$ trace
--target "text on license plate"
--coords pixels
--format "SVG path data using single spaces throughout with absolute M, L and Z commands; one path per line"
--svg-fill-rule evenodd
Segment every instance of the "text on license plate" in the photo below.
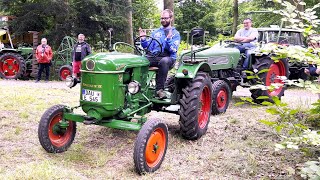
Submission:
M 101 91 L 96 91 L 84 89 L 82 89 L 82 98 L 84 101 L 97 102 L 101 102 Z

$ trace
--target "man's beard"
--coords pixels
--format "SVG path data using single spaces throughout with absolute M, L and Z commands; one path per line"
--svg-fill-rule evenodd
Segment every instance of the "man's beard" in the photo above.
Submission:
M 170 22 L 165 22 L 161 23 L 163 27 L 168 27 L 170 24 Z

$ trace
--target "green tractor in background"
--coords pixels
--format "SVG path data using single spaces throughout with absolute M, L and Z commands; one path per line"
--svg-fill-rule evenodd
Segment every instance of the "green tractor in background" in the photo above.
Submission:
M 37 66 L 36 68 L 33 59 L 33 48 L 31 47 L 24 47 L 14 48 L 9 31 L 6 29 L 0 29 L 0 41 L 2 45 L 1 47 L 0 45 L 0 77 L 6 79 L 17 79 L 25 76 L 29 76 L 31 74 L 36 74 Z M 30 32 L 33 33 L 35 32 Z
M 192 46 L 191 51 L 184 52 L 179 58 L 179 66 L 175 75 L 168 78 L 166 84 L 167 99 L 156 99 L 155 94 L 155 76 L 158 68 L 149 67 L 149 60 L 144 56 L 148 53 L 148 49 L 143 49 L 140 45 L 140 36 L 135 41 L 134 46 L 124 43 L 115 43 L 113 49 L 123 45 L 130 47 L 134 51 L 138 51 L 141 55 L 117 52 L 100 53 L 89 55 L 82 61 L 81 82 L 76 78 L 68 76 L 65 83 L 71 88 L 80 82 L 80 105 L 75 107 L 68 107 L 64 105 L 56 105 L 50 108 L 42 115 L 38 129 L 38 135 L 41 146 L 49 153 L 60 153 L 67 150 L 75 138 L 77 122 L 87 125 L 98 125 L 118 129 L 139 131 L 134 147 L 133 157 L 136 171 L 140 174 L 157 171 L 164 159 L 168 145 L 168 128 L 164 121 L 156 117 L 145 117 L 151 110 L 168 112 L 180 115 L 179 123 L 181 135 L 187 140 L 197 140 L 206 133 L 210 119 L 210 115 L 224 113 L 228 107 L 232 92 L 243 80 L 240 75 L 242 71 L 238 69 L 240 55 L 239 50 L 232 48 L 211 48 L 205 47 L 194 50 Z M 287 76 L 286 61 L 278 63 L 271 61 L 269 55 L 254 58 L 252 67 L 260 69 L 271 69 L 260 74 L 267 85 L 274 82 L 278 82 L 277 76 Z M 257 90 L 253 92 L 255 98 L 260 95 L 277 96 L 282 96 L 284 90 L 282 87 L 279 91 Z M 195 28 L 190 32 L 191 44 L 193 44 L 193 39 L 204 35 L 204 30 L 200 28 Z M 85 114 L 78 114 L 73 111 L 80 107 Z M 156 41 L 162 50 L 160 43 L 148 35 L 151 41 Z
M 56 73 L 57 71 L 60 80 L 65 81 L 68 76 L 72 75 L 72 52 L 74 44 L 76 44 L 76 39 L 73 39 L 75 38 L 69 36 L 65 36 L 62 40 L 59 47 L 57 51 L 55 51 L 53 61 L 53 66 Z

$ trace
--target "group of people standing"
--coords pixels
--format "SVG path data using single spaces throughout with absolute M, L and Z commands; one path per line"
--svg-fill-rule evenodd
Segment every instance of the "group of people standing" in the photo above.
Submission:
M 46 38 L 42 38 L 41 40 L 41 44 L 37 47 L 36 52 L 36 58 L 39 65 L 39 67 L 36 81 L 34 82 L 38 83 L 41 79 L 42 74 L 45 70 L 45 82 L 49 82 L 50 68 L 53 56 L 52 48 L 47 44 L 47 40 Z M 91 54 L 91 48 L 89 44 L 85 42 L 85 38 L 84 34 L 79 34 L 78 37 L 78 41 L 74 46 L 72 52 L 72 59 L 73 73 L 72 71 L 73 76 L 79 78 L 80 74 L 81 65 L 81 61 L 88 55 Z

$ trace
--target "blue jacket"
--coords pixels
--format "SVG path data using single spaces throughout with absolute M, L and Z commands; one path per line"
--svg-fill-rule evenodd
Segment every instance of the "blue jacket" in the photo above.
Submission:
M 167 38 L 163 27 L 161 27 L 152 32 L 151 36 L 160 42 L 162 46 L 162 52 L 167 51 L 165 52 L 169 52 L 170 57 L 176 60 L 177 56 L 177 52 L 180 44 L 180 34 L 173 26 L 172 29 L 172 34 L 173 34 L 171 38 Z M 149 51 L 151 51 L 153 53 L 157 53 L 160 49 L 161 48 L 157 47 L 158 42 L 153 41 L 151 45 L 149 47 Z M 150 39 L 148 40 L 141 40 L 141 44 L 143 48 L 146 48 L 149 44 L 151 40 Z

